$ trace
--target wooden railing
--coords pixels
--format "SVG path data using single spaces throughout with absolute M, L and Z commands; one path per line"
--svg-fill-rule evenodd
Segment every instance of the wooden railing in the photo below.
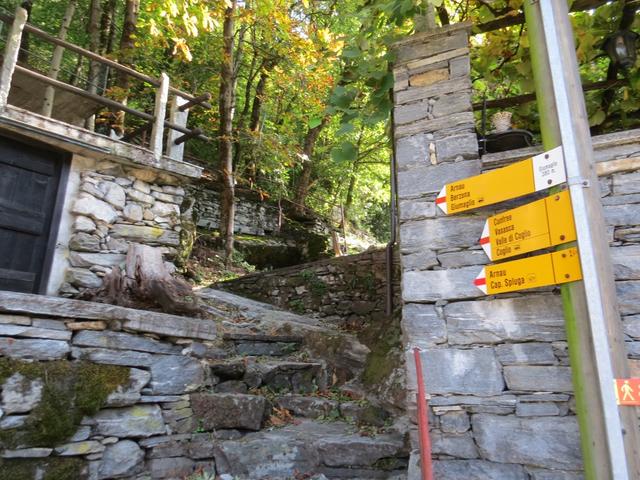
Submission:
M 0 13 L 0 20 L 10 26 L 6 41 L 3 63 L 0 72 L 0 111 L 7 105 L 14 72 L 18 72 L 54 88 L 88 99 L 113 111 L 122 111 L 146 121 L 142 126 L 122 136 L 121 140 L 128 141 L 150 130 L 149 148 L 158 159 L 163 154 L 173 159 L 182 160 L 185 141 L 194 138 L 211 141 L 199 128 L 191 129 L 186 127 L 189 112 L 193 107 L 211 108 L 209 93 L 194 96 L 170 86 L 169 77 L 163 73 L 157 79 L 47 33 L 38 28 L 27 23 L 28 15 L 25 9 L 18 7 L 14 16 Z M 22 66 L 17 63 L 22 41 L 23 32 L 27 32 L 53 45 L 76 53 L 93 61 L 149 84 L 156 89 L 154 110 L 153 114 L 137 110 L 117 101 L 45 75 L 26 66 Z M 164 129 L 168 129 L 165 149 L 163 150 Z M 167 107 L 169 105 L 169 119 L 165 120 Z

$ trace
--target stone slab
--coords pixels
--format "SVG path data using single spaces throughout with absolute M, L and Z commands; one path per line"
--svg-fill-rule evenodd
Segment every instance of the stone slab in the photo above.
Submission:
M 93 418 L 96 423 L 96 432 L 101 435 L 110 436 L 114 436 L 119 438 L 144 437 L 148 437 L 165 433 L 165 426 L 160 408 L 156 405 L 137 405 L 132 407 L 113 409 L 104 409 L 99 412 Z
M 72 358 L 84 360 L 89 360 L 96 363 L 135 367 L 151 367 L 155 361 L 155 357 L 151 354 L 142 352 L 102 349 L 100 348 L 85 348 L 73 347 L 71 351 Z
M 216 340 L 216 327 L 214 322 L 210 320 L 204 320 L 161 313 L 127 308 L 113 305 L 24 293 L 0 291 L 0 312 L 8 312 L 16 314 L 28 314 L 90 320 L 119 320 L 125 322 L 125 327 L 131 330 L 170 336 L 208 340 Z
M 4 324 L 0 324 L 0 335 L 5 336 L 35 338 L 58 340 L 69 340 L 71 337 L 71 332 L 51 329 L 18 325 Z
M 449 348 L 430 348 L 421 353 L 424 377 L 430 394 L 453 394 L 487 396 L 498 395 L 504 390 L 504 383 L 500 366 L 492 348 L 480 348 L 468 350 Z M 415 366 L 413 362 L 407 361 L 408 373 L 408 387 L 415 389 Z M 410 352 L 406 355 L 411 358 L 414 354 Z
M 640 280 L 640 245 L 630 245 L 632 246 L 612 247 L 610 250 L 614 273 L 616 280 Z
M 496 462 L 522 464 L 538 467 L 556 469 L 579 470 L 582 466 L 578 425 L 575 417 L 553 417 L 521 418 L 513 416 L 501 416 L 482 414 L 472 416 L 473 429 L 478 447 L 483 458 Z
M 194 414 L 201 422 L 204 429 L 211 430 L 229 428 L 233 429 L 260 430 L 266 406 L 266 400 L 262 396 L 238 394 L 214 394 L 199 393 L 191 395 L 191 403 Z
M 147 245 L 161 245 L 178 247 L 180 242 L 179 237 L 179 233 L 173 230 L 167 230 L 157 227 L 121 224 L 114 224 L 111 230 L 111 235 L 115 238 L 123 238 L 133 242 L 141 243 Z
M 521 343 L 519 344 L 506 344 L 496 346 L 495 350 L 498 359 L 502 365 L 554 365 L 557 361 L 553 351 L 553 347 L 548 343 Z
M 447 162 L 435 165 L 426 164 L 420 164 L 408 169 L 399 171 L 397 175 L 398 181 L 398 194 L 400 199 L 402 199 L 438 193 L 445 184 L 464 178 L 480 174 L 481 163 L 477 160 L 467 160 L 458 162 Z
M 478 267 L 465 267 L 461 269 L 421 271 L 412 271 L 404 272 L 402 280 L 402 293 L 404 302 L 434 302 L 439 300 L 456 299 L 463 299 L 474 298 L 484 296 L 480 290 L 473 284 L 473 280 L 478 276 L 479 271 Z
M 564 320 L 560 296 L 550 295 L 538 296 L 518 297 L 477 302 L 457 302 L 447 305 L 444 310 L 448 331 L 450 343 L 464 345 L 479 343 L 501 343 L 507 341 L 556 341 L 565 339 Z
M 479 241 L 486 219 L 482 217 L 469 216 L 465 217 L 439 217 L 403 223 L 400 228 L 401 242 L 401 252 L 408 253 L 427 248 L 432 250 L 475 247 L 479 245 Z M 485 263 L 490 262 L 485 254 Z
M 103 348 L 119 350 L 129 350 L 153 353 L 170 354 L 180 354 L 181 348 L 175 345 L 157 341 L 143 336 L 119 332 L 105 331 L 80 331 L 74 337 L 73 342 L 73 346 Z
M 559 392 L 571 393 L 573 389 L 570 367 L 554 366 L 506 366 L 504 369 L 504 374 L 507 385 L 510 390 L 520 391 Z
M 427 347 L 436 344 L 445 342 L 447 337 L 446 326 L 445 321 L 441 313 L 438 312 L 435 306 L 426 304 L 414 304 L 410 303 L 404 305 L 402 312 L 402 326 L 405 342 L 409 347 Z
M 157 356 L 151 367 L 151 380 L 150 384 L 153 395 L 170 395 L 188 393 L 196 390 L 203 385 L 205 378 L 204 370 L 202 364 L 197 360 L 190 357 L 173 355 Z
M 5 337 L 0 337 L 0 354 L 11 358 L 41 360 L 56 360 L 65 358 L 70 351 L 70 348 L 67 342 L 56 340 L 32 339 L 17 339 Z
M 485 460 L 434 460 L 434 478 L 441 480 L 524 480 L 528 480 L 528 476 L 521 465 L 516 465 L 490 462 Z

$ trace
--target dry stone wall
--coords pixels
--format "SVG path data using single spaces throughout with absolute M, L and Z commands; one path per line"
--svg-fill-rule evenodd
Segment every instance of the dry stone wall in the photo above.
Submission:
M 246 276 L 220 284 L 221 287 L 232 292 L 260 300 L 299 313 L 311 314 L 326 319 L 346 328 L 357 329 L 368 323 L 386 318 L 386 249 L 379 249 L 355 255 L 334 258 Z M 394 259 L 393 290 L 396 296 L 394 304 L 399 306 L 399 279 L 398 258 Z
M 71 192 L 70 211 L 72 215 L 67 255 L 68 265 L 60 292 L 65 295 L 76 294 L 82 289 L 99 287 L 102 283 L 102 277 L 115 266 L 123 264 L 128 247 L 131 242 L 161 247 L 169 259 L 175 255 L 180 244 L 181 218 L 181 205 L 185 196 L 184 179 L 170 174 L 153 170 L 130 167 L 106 161 L 91 164 L 75 172 L 78 177 L 77 191 Z

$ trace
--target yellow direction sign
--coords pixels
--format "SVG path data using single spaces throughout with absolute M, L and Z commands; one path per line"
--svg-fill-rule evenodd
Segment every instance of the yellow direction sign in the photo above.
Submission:
M 576 281 L 582 279 L 578 250 L 574 247 L 556 252 L 498 264 L 485 266 L 473 282 L 485 294 L 497 294 Z
M 445 185 L 436 198 L 436 204 L 447 214 L 453 214 L 490 205 L 536 192 L 566 182 L 566 177 L 562 147 L 557 147 L 549 151 L 525 160 L 520 161 L 508 166 L 494 170 Z
M 565 190 L 548 197 L 490 217 L 486 221 L 480 243 L 488 256 L 492 260 L 506 259 L 518 255 L 576 240 L 576 235 L 569 191 Z

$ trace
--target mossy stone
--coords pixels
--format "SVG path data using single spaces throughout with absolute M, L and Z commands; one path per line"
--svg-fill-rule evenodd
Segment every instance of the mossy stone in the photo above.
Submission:
M 83 416 L 92 416 L 104 405 L 109 394 L 129 382 L 130 368 L 110 365 L 101 365 L 83 361 L 71 362 L 62 360 L 50 362 L 25 362 L 0 357 L 0 385 L 16 372 L 31 380 L 39 378 L 44 382 L 41 400 L 31 412 L 24 426 L 0 432 L 0 443 L 7 448 L 30 447 L 51 447 L 68 439 L 74 434 Z

